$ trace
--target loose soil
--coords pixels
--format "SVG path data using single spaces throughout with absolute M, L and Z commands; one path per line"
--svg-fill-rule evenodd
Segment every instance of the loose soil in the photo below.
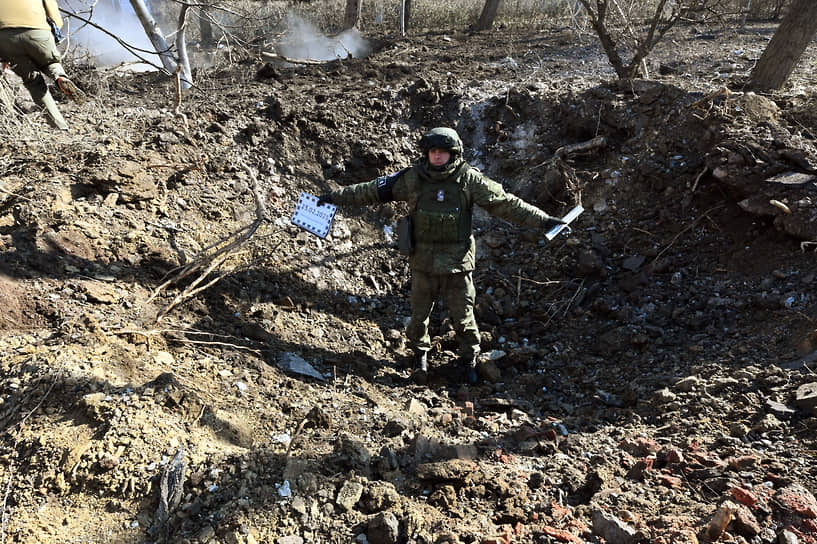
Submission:
M 817 238 L 817 100 L 813 61 L 804 61 L 783 93 L 760 97 L 740 89 L 774 29 L 759 25 L 741 33 L 686 25 L 675 30 L 650 60 L 650 79 L 618 83 L 591 35 L 576 37 L 567 29 L 375 37 L 371 56 L 313 65 L 268 64 L 251 57 L 195 74 L 198 85 L 176 108 L 174 85 L 155 74 L 122 74 L 78 66 L 72 70 L 91 98 L 85 105 L 60 104 L 74 130 L 56 135 L 29 113 L 16 133 L 0 142 L 0 365 L 2 542 L 344 543 L 603 542 L 817 542 L 817 437 L 815 242 Z M 586 209 L 567 233 L 554 238 L 477 213 L 477 319 L 482 331 L 481 384 L 462 386 L 454 336 L 443 305 L 435 313 L 428 385 L 412 383 L 404 337 L 411 274 L 392 237 L 402 204 L 341 209 L 326 240 L 296 228 L 289 220 L 301 190 L 314 194 L 399 170 L 415 159 L 417 138 L 430 126 L 456 126 L 466 145 L 467 160 L 520 196 L 559 216 L 580 202 Z M 206 260 L 224 240 L 242 242 L 209 269 Z M 205 262 L 183 278 L 178 269 Z M 568 146 L 594 141 L 582 151 Z

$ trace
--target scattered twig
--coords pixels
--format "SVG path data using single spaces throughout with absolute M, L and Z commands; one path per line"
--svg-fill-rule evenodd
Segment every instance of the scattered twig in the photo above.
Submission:
M 574 300 L 577 298 L 581 291 L 583 287 L 584 283 L 584 279 L 582 279 L 579 285 L 571 298 L 568 302 L 564 310 L 564 315 L 566 316 Z
M 817 241 L 804 241 L 800 243 L 800 248 L 802 252 L 805 252 L 806 250 L 809 246 L 817 246 Z M 815 247 L 815 252 L 817 252 L 817 247 Z
M 312 412 L 311 411 L 304 416 L 296 427 L 291 438 L 285 454 L 284 466 L 286 466 L 288 462 L 293 446 L 297 438 L 300 434 L 309 419 Z
M 14 197 L 31 202 L 33 202 L 33 200 L 17 193 L 14 193 L 6 190 L 0 187 L 0 192 L 1 192 L 8 195 L 12 197 Z
M 630 227 L 635 231 L 640 232 L 647 235 L 651 237 L 654 237 L 655 235 L 647 230 L 636 227 Z
M 565 283 L 564 281 L 560 280 L 555 280 L 539 281 L 519 275 L 520 276 L 511 276 L 520 279 L 518 280 L 531 283 L 536 285 L 543 286 L 558 284 Z
M 178 282 L 195 273 L 201 273 L 191 284 L 175 297 L 173 301 L 157 315 L 156 322 L 160 321 L 170 310 L 182 302 L 210 287 L 228 275 L 234 272 L 234 269 L 224 271 L 203 285 L 199 286 L 210 274 L 230 257 L 233 251 L 248 240 L 268 217 L 264 198 L 261 194 L 257 178 L 250 168 L 242 164 L 249 174 L 253 181 L 253 189 L 256 201 L 256 218 L 254 222 L 223 238 L 201 251 L 192 261 L 177 271 L 175 275 L 171 277 L 157 288 L 155 292 L 148 298 L 147 302 L 151 301 L 163 290 L 172 283 Z
M 708 218 L 709 214 L 717 209 L 722 208 L 722 204 L 713 207 L 704 212 L 701 216 L 697 218 L 690 224 L 675 235 L 672 239 L 655 257 L 652 262 L 658 261 L 666 251 L 668 251 L 674 244 L 684 233 L 693 228 L 704 219 Z
M 694 193 L 696 190 L 700 180 L 703 176 L 708 170 L 708 167 L 705 166 L 701 171 L 697 174 L 690 192 Z

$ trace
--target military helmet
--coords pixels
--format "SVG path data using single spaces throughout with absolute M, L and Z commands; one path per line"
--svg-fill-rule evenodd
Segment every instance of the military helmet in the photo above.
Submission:
M 459 136 L 455 130 L 443 127 L 438 127 L 430 130 L 420 139 L 419 146 L 423 154 L 427 154 L 430 149 L 435 148 L 446 149 L 454 156 L 461 156 L 463 152 L 463 145 Z

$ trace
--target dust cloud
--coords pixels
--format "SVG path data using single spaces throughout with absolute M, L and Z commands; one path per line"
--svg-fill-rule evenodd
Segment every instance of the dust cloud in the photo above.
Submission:
M 62 29 L 70 35 L 69 46 L 75 58 L 86 59 L 89 64 L 101 68 L 128 63 L 128 69 L 134 71 L 147 71 L 157 69 L 142 62 L 113 37 L 98 29 L 75 18 L 66 17 L 68 24 Z M 79 14 L 118 38 L 131 47 L 136 48 L 139 56 L 159 66 L 162 64 L 157 55 L 145 52 L 154 50 L 138 18 L 127 0 L 105 0 L 96 3 L 91 13 L 83 12 Z
M 351 56 L 357 58 L 367 57 L 371 50 L 369 43 L 356 29 L 347 30 L 335 36 L 329 37 L 324 35 L 312 24 L 294 14 L 290 13 L 287 18 L 287 32 L 277 45 L 277 49 L 280 54 L 293 59 L 330 60 Z

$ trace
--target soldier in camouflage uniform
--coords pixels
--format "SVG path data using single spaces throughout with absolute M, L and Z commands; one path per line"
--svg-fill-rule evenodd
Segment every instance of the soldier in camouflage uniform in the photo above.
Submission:
M 319 203 L 360 206 L 393 201 L 409 202 L 413 239 L 413 252 L 409 257 L 412 279 L 410 300 L 412 313 L 406 332 L 410 344 L 414 351 L 416 368 L 415 379 L 422 384 L 427 372 L 427 353 L 431 346 L 428 328 L 431 313 L 437 297 L 441 295 L 448 308 L 459 342 L 459 356 L 464 368 L 466 381 L 473 384 L 478 382 L 477 357 L 480 351 L 480 336 L 474 315 L 475 289 L 472 274 L 475 267 L 475 242 L 472 232 L 472 210 L 476 204 L 493 215 L 524 226 L 549 228 L 562 221 L 504 191 L 502 186 L 466 163 L 463 157 L 463 143 L 455 130 L 448 128 L 433 128 L 419 140 L 423 157 L 412 166 L 394 174 L 346 187 L 319 197 Z
M 85 95 L 67 76 L 61 62 L 61 57 L 56 45 L 54 33 L 59 31 L 63 23 L 56 0 L 0 0 L 0 61 L 10 64 L 12 69 L 22 80 L 36 104 L 44 108 L 52 125 L 60 130 L 68 130 L 68 125 L 59 110 L 43 75 L 48 74 L 55 82 L 57 87 L 70 98 L 80 103 L 84 101 Z

